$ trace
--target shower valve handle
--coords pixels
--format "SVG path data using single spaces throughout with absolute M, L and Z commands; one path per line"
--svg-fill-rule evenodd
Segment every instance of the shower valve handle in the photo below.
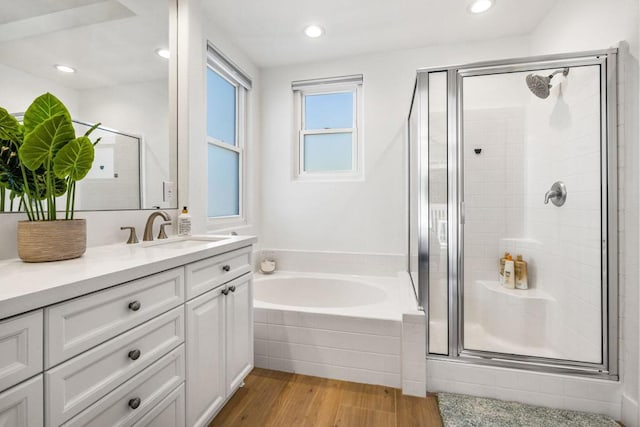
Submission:
M 552 186 L 550 190 L 546 192 L 544 202 L 546 204 L 548 204 L 550 200 L 555 206 L 560 207 L 566 202 L 567 192 L 565 184 L 561 181 L 556 181 Z

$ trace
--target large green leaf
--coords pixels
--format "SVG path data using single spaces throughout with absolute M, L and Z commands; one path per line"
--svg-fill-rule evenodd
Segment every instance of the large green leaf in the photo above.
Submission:
M 25 167 L 31 170 L 35 170 L 42 165 L 52 161 L 58 151 L 71 141 L 75 139 L 75 132 L 71 120 L 68 115 L 63 114 L 59 114 L 48 119 L 41 123 L 31 132 L 25 135 L 24 141 L 19 150 L 20 159 Z
M 24 115 L 23 121 L 25 128 L 25 135 L 30 133 L 47 120 L 62 113 L 70 119 L 70 115 L 66 107 L 60 100 L 50 93 L 45 93 L 34 100 L 27 110 Z
M 84 178 L 91 168 L 94 158 L 94 145 L 88 137 L 82 136 L 72 141 L 59 150 L 54 159 L 54 173 L 59 178 L 66 178 L 67 176 L 74 181 L 78 181 Z
M 6 140 L 10 140 L 15 139 L 15 137 L 20 134 L 19 130 L 20 126 L 18 121 L 4 108 L 0 107 L 0 139 Z

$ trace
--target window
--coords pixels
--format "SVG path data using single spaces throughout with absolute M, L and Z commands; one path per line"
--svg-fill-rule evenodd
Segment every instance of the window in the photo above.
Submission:
M 251 86 L 251 80 L 214 47 L 209 44 L 208 51 L 206 90 L 207 155 L 208 165 L 207 198 L 208 202 L 208 218 L 226 220 L 241 220 L 243 216 L 243 189 L 245 113 L 246 95 Z
M 358 133 L 360 94 L 362 83 L 362 75 L 292 82 L 292 88 L 297 95 L 299 118 L 299 137 L 297 143 L 296 176 L 301 179 L 348 179 L 359 178 L 362 169 L 361 150 Z

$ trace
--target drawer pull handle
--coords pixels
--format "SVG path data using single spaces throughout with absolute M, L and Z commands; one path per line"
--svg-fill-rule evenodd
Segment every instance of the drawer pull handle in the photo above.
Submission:
M 141 402 L 141 399 L 137 397 L 135 398 L 133 398 L 128 401 L 128 405 L 130 408 L 135 410 L 136 409 L 140 406 Z
M 141 355 L 141 354 L 140 350 L 136 349 L 133 350 L 132 350 L 128 353 L 128 357 L 132 360 L 137 360 Z
M 235 292 L 236 288 L 235 286 L 230 286 L 229 289 L 231 292 Z
M 229 289 L 226 289 L 226 288 L 222 290 L 221 293 L 226 296 L 229 292 Z
M 138 311 L 141 307 L 141 303 L 137 300 L 130 303 L 129 302 L 128 308 L 132 311 Z
M 230 265 L 226 264 L 228 265 L 224 265 L 222 268 L 223 271 L 225 272 L 229 272 L 231 268 Z

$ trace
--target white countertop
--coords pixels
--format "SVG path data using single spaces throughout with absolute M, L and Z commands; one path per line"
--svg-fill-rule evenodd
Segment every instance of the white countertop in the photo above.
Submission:
M 5 318 L 129 281 L 253 244 L 258 240 L 253 236 L 223 236 L 227 239 L 220 241 L 205 242 L 201 245 L 183 248 L 159 245 L 147 248 L 144 243 L 134 244 L 118 244 L 88 248 L 82 257 L 70 260 L 44 263 L 26 263 L 18 259 L 0 260 L 0 319 Z M 190 236 L 194 238 L 212 236 Z

